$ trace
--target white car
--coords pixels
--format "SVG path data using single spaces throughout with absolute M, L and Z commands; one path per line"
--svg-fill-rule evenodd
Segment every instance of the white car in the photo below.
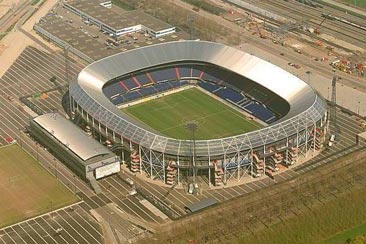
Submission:
M 194 184 L 192 183 L 190 183 L 188 187 L 188 192 L 189 194 L 193 194 L 194 190 Z
M 134 184 L 133 180 L 129 178 L 126 178 L 126 182 L 131 186 L 135 185 Z
M 137 191 L 135 189 L 131 189 L 133 190 L 129 191 L 129 195 L 131 195 L 132 196 L 137 194 Z

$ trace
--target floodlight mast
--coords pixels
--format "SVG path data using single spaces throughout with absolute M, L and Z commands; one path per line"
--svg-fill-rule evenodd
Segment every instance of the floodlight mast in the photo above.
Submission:
M 196 181 L 196 172 L 195 155 L 195 132 L 197 131 L 198 127 L 198 123 L 195 121 L 188 121 L 185 126 L 188 131 L 192 133 L 191 148 L 191 167 L 193 172 L 192 177 L 193 175 L 193 182 L 195 185 Z

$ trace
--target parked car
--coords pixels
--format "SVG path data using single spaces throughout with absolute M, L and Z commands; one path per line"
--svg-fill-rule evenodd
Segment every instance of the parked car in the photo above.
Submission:
M 188 192 L 189 194 L 193 194 L 194 190 L 194 184 L 193 183 L 189 183 L 188 188 Z

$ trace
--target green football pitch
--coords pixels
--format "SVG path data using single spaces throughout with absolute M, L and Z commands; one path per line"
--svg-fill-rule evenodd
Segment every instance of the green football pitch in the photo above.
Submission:
M 226 137 L 235 135 L 255 130 L 263 127 L 253 120 L 247 119 L 244 115 L 221 102 L 202 92 L 195 88 L 179 92 L 142 103 L 122 109 L 125 113 L 167 136 L 180 139 L 192 139 L 192 134 L 186 128 L 187 122 L 194 121 L 199 125 L 195 135 L 196 139 L 210 139 Z
M 23 220 L 73 203 L 78 201 L 77 197 L 58 181 L 28 154 L 17 145 L 6 146 L 0 149 L 0 196 L 1 201 L 0 206 L 0 227 L 6 226 Z

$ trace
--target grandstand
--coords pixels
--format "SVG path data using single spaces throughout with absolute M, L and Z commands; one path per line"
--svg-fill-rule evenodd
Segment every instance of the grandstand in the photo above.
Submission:
M 140 99 L 141 98 L 174 89 L 181 86 L 198 82 L 198 86 L 241 109 L 268 124 L 272 123 L 283 116 L 290 107 L 286 101 L 278 99 L 269 99 L 274 94 L 258 86 L 253 85 L 253 82 L 243 77 L 236 77 L 232 72 L 226 71 L 212 65 L 184 64 L 152 68 L 134 74 L 126 77 L 118 77 L 105 85 L 103 91 L 113 104 L 118 105 Z M 237 88 L 232 84 L 238 84 L 243 90 Z
M 153 45 L 118 54 L 93 63 L 80 72 L 78 79 L 70 84 L 70 98 L 73 112 L 79 116 L 103 138 L 117 144 L 123 144 L 130 150 L 124 154 L 122 160 L 126 160 L 133 172 L 144 172 L 153 179 L 159 179 L 168 184 L 178 183 L 192 171 L 192 167 L 197 167 L 199 176 L 206 177 L 209 184 L 220 185 L 233 179 L 240 180 L 246 177 L 260 177 L 264 175 L 272 175 L 277 170 L 306 160 L 310 153 L 320 150 L 325 137 L 326 125 L 326 103 L 306 82 L 270 63 L 236 49 L 217 43 L 198 41 L 178 41 Z M 163 93 L 175 92 L 177 88 L 185 90 L 187 86 L 198 87 L 217 99 L 262 121 L 266 126 L 257 130 L 223 138 L 190 140 L 170 137 L 164 135 L 138 120 L 121 111 L 119 107 L 131 105 Z

